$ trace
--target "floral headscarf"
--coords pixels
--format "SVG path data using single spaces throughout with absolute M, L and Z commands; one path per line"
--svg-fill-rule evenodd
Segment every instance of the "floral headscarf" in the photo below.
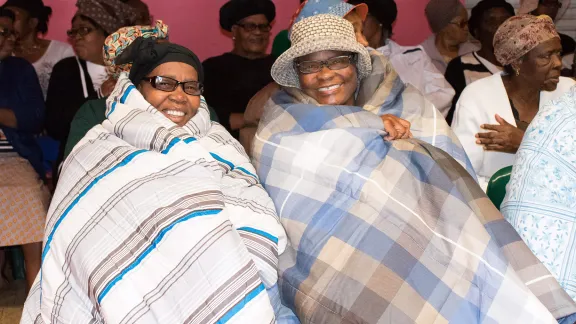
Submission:
M 153 37 L 157 39 L 168 39 L 168 26 L 160 20 L 157 20 L 155 26 L 134 26 L 122 28 L 107 37 L 103 50 L 104 61 L 107 67 L 109 74 L 115 79 L 117 79 L 121 72 L 129 72 L 132 65 L 130 64 L 124 64 L 116 65 L 115 61 L 118 56 L 139 37 L 148 38 Z
M 551 18 L 545 15 L 538 16 L 528 15 L 521 15 L 510 18 L 501 25 L 495 34 L 493 43 L 494 47 L 494 52 L 497 60 L 504 66 L 511 64 L 521 58 L 540 44 L 554 38 L 560 38 L 556 30 L 554 23 Z

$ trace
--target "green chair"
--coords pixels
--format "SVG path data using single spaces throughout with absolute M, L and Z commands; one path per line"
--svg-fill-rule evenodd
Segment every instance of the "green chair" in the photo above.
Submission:
M 491 178 L 488 184 L 487 191 L 487 195 L 496 207 L 499 209 L 505 197 L 506 193 L 506 187 L 510 179 L 511 174 L 513 166 L 509 166 L 501 169 L 494 174 Z

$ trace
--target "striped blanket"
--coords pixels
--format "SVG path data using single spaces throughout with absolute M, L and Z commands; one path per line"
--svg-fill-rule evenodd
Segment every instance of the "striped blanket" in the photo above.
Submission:
M 289 241 L 286 252 L 280 258 L 280 290 L 284 303 L 292 309 L 303 323 L 554 323 L 558 320 L 573 323 L 576 305 L 529 249 L 488 199 L 471 175 L 448 153 L 418 139 L 385 142 L 382 121 L 376 114 L 357 107 L 317 105 L 297 99 L 298 90 L 284 90 L 269 101 L 254 142 L 252 155 L 258 175 L 274 202 Z M 425 134 L 430 130 L 422 127 L 419 134 Z M 397 100 L 409 100 L 406 93 Z
M 22 323 L 269 323 L 278 318 L 290 318 L 290 311 L 282 313 L 277 293 L 278 254 L 285 249 L 286 237 L 271 200 L 260 184 L 254 170 L 240 144 L 220 125 L 210 122 L 208 109 L 203 98 L 198 112 L 185 127 L 178 127 L 150 105 L 123 73 L 108 101 L 107 118 L 102 125 L 95 126 L 76 147 L 64 164 L 62 176 L 50 208 L 45 231 L 42 271 L 26 302 Z

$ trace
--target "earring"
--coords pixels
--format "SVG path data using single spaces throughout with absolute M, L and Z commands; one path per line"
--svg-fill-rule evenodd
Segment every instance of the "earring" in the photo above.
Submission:
M 237 38 L 233 36 L 232 39 L 235 40 Z
M 517 77 L 518 76 L 520 75 L 520 69 L 515 69 L 515 73 Z

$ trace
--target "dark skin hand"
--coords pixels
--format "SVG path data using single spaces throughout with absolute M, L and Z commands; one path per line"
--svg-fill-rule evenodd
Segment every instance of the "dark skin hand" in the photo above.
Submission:
M 484 146 L 484 149 L 488 151 L 495 151 L 509 153 L 516 153 L 522 141 L 524 135 L 524 131 L 511 125 L 498 115 L 494 116 L 499 124 L 500 125 L 495 125 L 485 124 L 481 125 L 481 128 L 490 132 L 480 133 L 476 134 L 476 143 Z
M 382 122 L 383 120 L 385 130 L 389 133 L 384 139 L 388 141 L 398 139 L 407 139 L 413 137 L 410 128 L 411 124 L 407 121 L 390 114 L 386 114 L 381 116 Z
M 13 111 L 9 109 L 0 108 L 0 125 L 11 128 L 17 128 L 17 120 L 15 115 Z

